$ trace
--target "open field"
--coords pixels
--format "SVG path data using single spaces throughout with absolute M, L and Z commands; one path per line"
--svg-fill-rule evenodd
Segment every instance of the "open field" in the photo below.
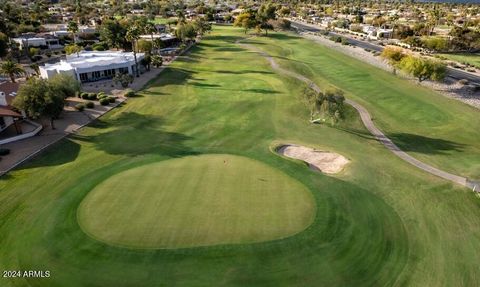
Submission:
M 158 16 L 152 21 L 156 24 L 167 24 L 168 20 L 173 19 L 177 19 L 174 17 L 167 18 Z
M 0 286 L 336 286 L 478 286 L 480 279 L 478 260 L 480 256 L 480 201 L 472 192 L 423 172 L 402 161 L 371 137 L 352 108 L 348 108 L 345 120 L 336 127 L 308 124 L 308 112 L 299 99 L 303 84 L 293 79 L 276 74 L 264 58 L 235 44 L 235 40 L 245 36 L 241 30 L 228 27 L 215 27 L 214 31 L 186 56 L 181 57 L 142 93 L 80 133 L 60 143 L 43 155 L 0 180 L 0 270 L 50 270 L 51 278 L 0 279 Z M 321 86 L 335 85 L 345 90 L 349 96 L 368 108 L 377 124 L 411 154 L 439 167 L 462 175 L 479 177 L 480 151 L 478 112 L 466 106 L 306 40 L 287 34 L 275 33 L 270 37 L 253 38 L 249 42 L 275 55 L 280 64 L 312 78 Z M 220 169 L 216 182 L 242 189 L 252 183 L 252 174 L 266 173 L 300 187 L 282 191 L 287 197 L 307 206 L 300 214 L 305 215 L 314 210 L 313 221 L 296 219 L 289 232 L 285 233 L 275 224 L 278 234 L 251 244 L 253 236 L 232 243 L 226 233 L 221 233 L 223 244 L 200 247 L 200 236 L 189 236 L 189 248 L 126 248 L 96 240 L 79 227 L 86 222 L 103 223 L 87 218 L 111 216 L 116 226 L 135 224 L 140 220 L 152 220 L 152 227 L 161 228 L 164 219 L 174 223 L 182 212 L 207 217 L 209 210 L 194 210 L 200 206 L 208 207 L 208 197 L 192 200 L 190 206 L 179 198 L 195 196 L 184 189 L 164 203 L 144 186 L 151 186 L 164 194 L 168 184 L 177 190 L 181 184 L 174 177 L 179 176 L 186 185 L 203 178 L 206 162 L 200 161 L 187 171 L 175 171 L 170 164 L 206 154 L 228 154 L 253 162 L 249 169 L 236 169 L 234 179 L 226 169 Z M 275 155 L 270 148 L 277 142 L 288 142 L 339 153 L 351 161 L 344 171 L 333 177 L 310 170 L 304 163 Z M 156 201 L 161 205 L 176 202 L 183 205 L 173 212 L 141 205 L 124 215 L 118 206 L 94 198 L 101 196 L 111 199 L 140 202 L 129 194 L 128 186 L 108 193 L 108 184 L 127 182 L 146 196 L 141 202 Z M 277 204 L 288 204 L 268 191 L 262 201 L 254 204 L 243 203 L 237 214 L 247 214 L 262 206 L 280 214 Z M 129 232 L 129 239 L 140 243 L 145 230 L 137 230 L 138 237 Z M 159 168 L 158 188 L 149 167 Z M 148 175 L 148 180 L 129 175 L 136 173 Z M 281 234 L 294 234 L 281 240 Z
M 460 53 L 456 54 L 439 54 L 442 56 L 450 60 L 456 61 L 462 63 L 467 63 L 474 66 L 478 68 L 480 68 L 480 54 L 478 53 L 475 54 L 471 53 Z

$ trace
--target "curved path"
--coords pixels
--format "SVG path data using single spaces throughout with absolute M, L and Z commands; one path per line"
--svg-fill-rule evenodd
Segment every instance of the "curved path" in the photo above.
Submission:
M 480 182 L 476 182 L 468 179 L 468 178 L 452 174 L 434 167 L 416 159 L 402 150 L 378 128 L 374 124 L 368 111 L 360 104 L 350 99 L 346 99 L 346 103 L 350 105 L 358 111 L 362 121 L 365 126 L 373 136 L 398 157 L 414 166 L 431 174 L 472 189 L 474 192 L 480 192 Z M 250 50 L 257 52 L 267 59 L 273 69 L 278 72 L 304 82 L 317 92 L 321 91 L 320 87 L 308 78 L 300 74 L 281 68 L 271 55 L 254 46 L 237 41 L 236 43 Z

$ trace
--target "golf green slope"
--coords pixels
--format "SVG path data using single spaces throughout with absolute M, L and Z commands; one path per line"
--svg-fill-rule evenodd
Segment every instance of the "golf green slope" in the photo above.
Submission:
M 125 171 L 111 177 L 91 191 L 79 207 L 78 220 L 85 231 L 93 237 L 110 244 L 142 248 L 176 248 L 235 243 L 252 243 L 283 238 L 302 231 L 312 222 L 315 212 L 315 205 L 312 194 L 301 184 L 275 169 L 254 160 L 238 156 L 220 154 L 192 156 L 153 163 Z

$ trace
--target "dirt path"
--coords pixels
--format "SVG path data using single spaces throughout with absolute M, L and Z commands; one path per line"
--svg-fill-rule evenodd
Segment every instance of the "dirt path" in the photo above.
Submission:
M 362 121 L 365 126 L 373 136 L 398 157 L 414 166 L 431 174 L 442 178 L 469 188 L 477 192 L 480 192 L 480 183 L 458 175 L 452 174 L 434 167 L 416 159 L 403 151 L 379 129 L 375 126 L 367 109 L 353 100 L 347 99 L 346 103 L 352 106 L 359 112 Z M 315 91 L 319 92 L 322 90 L 312 80 L 300 74 L 281 68 L 271 55 L 254 46 L 237 41 L 236 43 L 250 50 L 257 52 L 267 59 L 273 69 L 280 73 L 299 80 L 312 87 Z

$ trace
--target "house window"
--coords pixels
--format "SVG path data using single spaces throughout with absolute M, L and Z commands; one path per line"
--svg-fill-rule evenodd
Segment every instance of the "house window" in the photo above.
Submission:
M 87 73 L 81 73 L 80 76 L 80 81 L 82 82 L 86 82 L 88 81 L 88 77 Z
M 6 124 L 4 118 L 2 117 L 0 117 L 0 127 L 1 129 L 5 128 Z

